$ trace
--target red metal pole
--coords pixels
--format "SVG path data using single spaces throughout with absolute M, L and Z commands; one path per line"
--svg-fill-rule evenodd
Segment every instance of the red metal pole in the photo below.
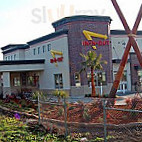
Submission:
M 122 58 L 117 74 L 114 82 L 109 95 L 110 95 L 110 97 L 114 98 L 116 93 L 119 86 L 119 85 L 123 72 L 128 59 L 129 52 L 132 44 L 132 46 L 133 46 L 138 58 L 141 65 L 142 65 L 142 57 L 140 53 L 140 51 L 135 40 L 132 36 L 132 34 L 136 34 L 137 32 L 138 27 L 141 20 L 142 14 L 142 4 L 140 10 L 135 23 L 133 28 L 132 33 L 128 25 L 124 16 L 123 15 L 123 14 L 120 9 L 116 1 L 117 0 L 112 0 L 112 2 L 122 22 L 127 34 L 131 34 L 129 36 L 129 40 L 128 42 Z

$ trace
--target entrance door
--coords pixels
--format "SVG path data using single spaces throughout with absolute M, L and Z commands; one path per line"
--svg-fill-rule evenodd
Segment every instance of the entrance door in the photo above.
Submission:
M 118 89 L 117 92 L 122 92 L 124 95 L 127 90 L 127 82 L 123 81 L 121 81 Z
M 127 84 L 128 86 L 127 81 L 127 71 L 124 71 L 123 74 L 122 78 L 120 82 L 119 87 L 117 91 L 118 92 L 122 92 L 124 94 L 128 89 Z M 114 74 L 115 77 L 116 73 L 116 71 Z

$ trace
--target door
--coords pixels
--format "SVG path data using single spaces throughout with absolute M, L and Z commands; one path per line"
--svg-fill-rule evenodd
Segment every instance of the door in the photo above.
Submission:
M 121 93 L 125 94 L 127 90 L 127 82 L 123 81 L 121 81 L 118 89 L 117 92 L 123 92 Z
M 118 92 L 122 92 L 124 95 L 128 89 L 127 76 L 127 71 L 124 71 L 123 74 L 122 78 L 120 82 L 119 87 L 117 91 Z M 116 73 L 116 71 L 114 74 L 115 77 Z

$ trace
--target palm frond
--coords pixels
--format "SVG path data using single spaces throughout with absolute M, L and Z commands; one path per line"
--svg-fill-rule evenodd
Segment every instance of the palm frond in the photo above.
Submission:
M 87 57 L 87 56 L 81 53 L 80 54 L 81 58 L 82 56 L 86 61 Z
M 104 60 L 102 60 L 102 54 L 97 55 L 95 51 L 88 51 L 86 55 L 82 54 L 80 54 L 85 60 L 81 63 L 82 65 L 82 71 L 87 69 L 88 68 L 93 68 L 95 70 L 102 70 L 103 68 L 102 64 L 106 64 L 108 63 Z
M 79 74 L 83 72 L 84 70 L 86 73 L 87 68 L 82 68 L 79 72 Z

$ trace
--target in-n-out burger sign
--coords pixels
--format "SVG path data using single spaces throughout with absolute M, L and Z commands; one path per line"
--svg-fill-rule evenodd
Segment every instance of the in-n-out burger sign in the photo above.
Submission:
M 56 58 L 50 59 L 50 63 L 54 63 L 61 62 L 63 61 L 63 57 L 60 57 Z
M 96 45 L 101 46 L 105 45 L 109 45 L 109 40 L 107 40 L 108 38 L 108 36 L 106 35 L 96 33 L 84 30 L 83 29 L 83 33 L 86 38 L 88 41 L 82 41 L 82 45 L 85 46 L 92 46 L 93 49 L 97 49 Z M 92 37 L 104 39 L 105 40 L 100 40 L 96 42 L 97 41 L 93 41 Z
M 53 58 L 54 59 L 50 59 L 50 63 L 55 63 L 55 66 L 58 66 L 57 62 L 62 62 L 63 60 L 63 53 L 59 51 L 51 50 L 50 52 Z M 62 57 L 55 57 L 55 55 L 58 55 Z

